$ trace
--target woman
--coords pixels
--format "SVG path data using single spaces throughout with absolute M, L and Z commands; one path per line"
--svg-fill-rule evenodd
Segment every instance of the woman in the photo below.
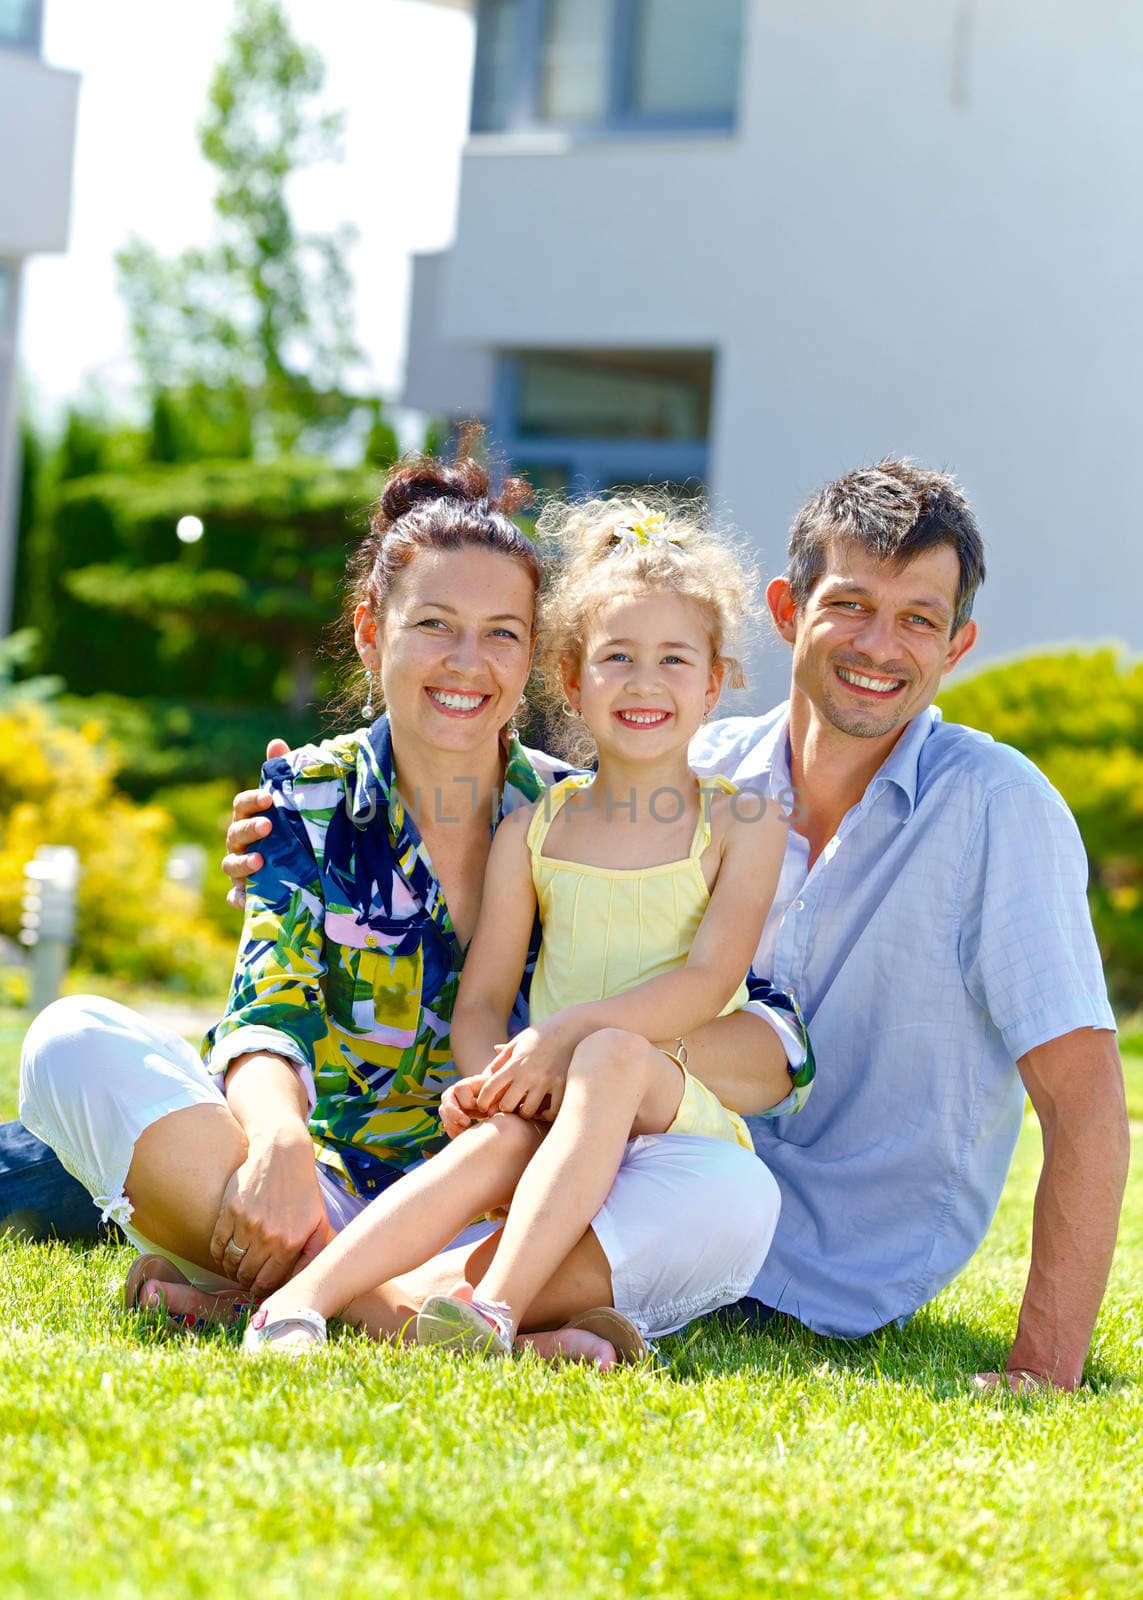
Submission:
M 387 711 L 367 728 L 267 765 L 275 827 L 261 842 L 266 864 L 252 882 L 230 1006 L 206 1043 L 214 1080 L 184 1042 L 111 1003 L 82 997 L 58 1002 L 32 1024 L 21 1065 L 21 1115 L 143 1252 L 157 1251 L 173 1264 L 166 1300 L 174 1310 L 202 1310 L 202 1291 L 265 1293 L 283 1281 L 382 1188 L 442 1143 L 435 1103 L 450 1077 L 448 1022 L 463 954 L 475 922 L 492 832 L 502 812 L 539 794 L 556 764 L 523 751 L 508 728 L 530 671 L 539 567 L 533 547 L 508 518 L 527 492 L 515 481 L 492 503 L 484 470 L 468 459 L 449 467 L 426 459 L 390 473 L 369 533 L 352 562 L 354 639 L 371 691 L 378 680 Z M 648 1335 L 661 1332 L 745 1294 L 777 1220 L 777 1186 L 749 1153 L 703 1140 L 681 1161 L 678 1140 L 632 1148 L 603 1210 L 533 1306 L 531 1327 L 555 1329 L 586 1308 L 612 1304 Z M 691 1066 L 733 1107 L 735 1078 L 771 1072 L 778 1101 L 788 1088 L 783 1051 L 765 1024 L 747 1013 L 712 1023 L 691 1040 Z M 349 1316 L 376 1334 L 398 1334 L 424 1297 L 481 1272 L 495 1246 L 494 1236 L 446 1254 L 352 1306 Z M 607 1359 L 607 1351 L 578 1337 L 551 1338 L 540 1348 Z

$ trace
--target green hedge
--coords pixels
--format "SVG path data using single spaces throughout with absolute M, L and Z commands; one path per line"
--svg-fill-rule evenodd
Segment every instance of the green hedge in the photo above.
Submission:
M 52 516 L 35 543 L 37 609 L 26 618 L 42 636 L 38 670 L 61 675 L 75 694 L 108 693 L 221 706 L 291 707 L 298 713 L 323 695 L 326 669 L 317 651 L 324 629 L 337 616 L 347 556 L 364 531 L 381 476 L 371 469 L 348 469 L 302 458 L 269 462 L 231 461 L 142 466 L 132 471 L 87 476 L 62 484 Z M 198 544 L 179 544 L 175 524 L 187 514 L 199 517 L 206 528 Z
M 1110 647 L 1033 655 L 985 670 L 963 682 L 953 682 L 938 698 L 945 717 L 983 730 L 1026 753 L 1058 789 L 1074 813 L 1089 856 L 1092 913 L 1114 1001 L 1122 1007 L 1143 1007 L 1143 664 Z

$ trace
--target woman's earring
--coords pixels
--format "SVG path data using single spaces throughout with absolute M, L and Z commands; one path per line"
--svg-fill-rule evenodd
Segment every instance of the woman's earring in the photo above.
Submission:
M 373 702 L 374 687 L 373 686 L 374 674 L 372 670 L 366 669 L 367 686 L 366 699 L 362 709 L 362 716 L 371 723 L 375 716 L 375 708 Z
M 517 724 L 517 715 L 527 706 L 526 697 L 522 694 L 506 725 L 506 730 L 510 738 L 519 739 L 519 732 Z

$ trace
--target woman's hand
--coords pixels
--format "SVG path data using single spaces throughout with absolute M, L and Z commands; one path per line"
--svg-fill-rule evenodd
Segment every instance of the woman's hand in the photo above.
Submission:
M 238 1282 L 255 1296 L 269 1294 L 321 1249 L 332 1235 L 318 1181 L 312 1143 L 304 1132 L 299 1136 L 292 1131 L 272 1138 L 251 1140 L 246 1161 L 235 1171 L 226 1188 L 209 1249 L 220 1273 Z
M 262 814 L 273 808 L 271 794 L 262 790 L 240 791 L 234 798 L 231 821 L 226 834 L 227 853 L 221 861 L 222 870 L 232 881 L 227 897 L 228 903 L 240 909 L 245 905 L 245 880 L 263 865 L 263 858 L 256 852 L 251 853 L 251 846 L 270 833 L 271 820 Z M 290 748 L 284 740 L 274 738 L 267 744 L 266 759 L 270 760 L 286 754 Z
M 574 1044 L 559 1028 L 557 1018 L 549 1018 L 546 1022 L 526 1028 L 499 1049 L 485 1073 L 476 1102 L 481 1116 L 489 1116 L 497 1112 L 511 1112 L 526 1118 L 554 1119 L 562 1100 Z

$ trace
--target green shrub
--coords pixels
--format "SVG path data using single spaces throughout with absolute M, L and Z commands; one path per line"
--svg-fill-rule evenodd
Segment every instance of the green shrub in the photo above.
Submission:
M 1143 661 L 1134 661 L 1112 648 L 1035 655 L 988 669 L 941 692 L 940 705 L 946 718 L 981 729 L 1019 749 L 1037 764 L 1066 800 L 1076 818 L 1089 858 L 1091 911 L 1113 996 L 1119 1006 L 1143 1006 Z

